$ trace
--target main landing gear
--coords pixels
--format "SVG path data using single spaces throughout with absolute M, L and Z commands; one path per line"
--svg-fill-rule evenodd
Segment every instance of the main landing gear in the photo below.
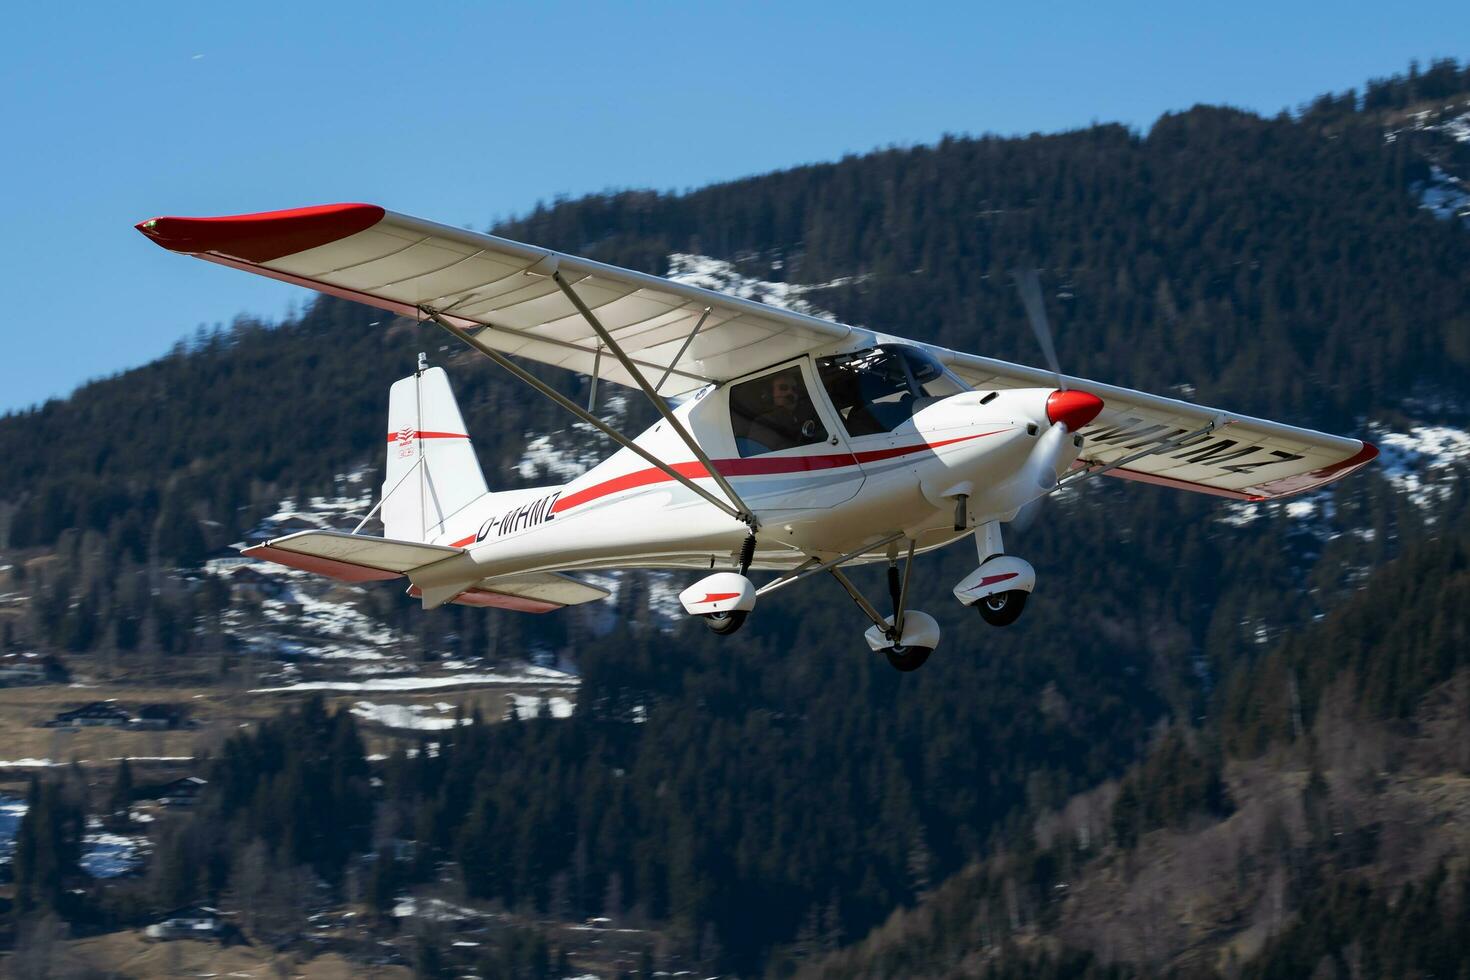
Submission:
M 679 595 L 686 612 L 701 617 L 707 628 L 718 635 L 730 635 L 741 629 L 759 596 L 823 571 L 829 571 L 873 624 L 864 635 L 871 649 L 882 653 L 893 668 L 906 673 L 921 668 L 938 645 L 941 630 L 931 615 L 906 608 L 916 542 L 908 539 L 907 553 L 900 571 L 896 543 L 905 537 L 900 531 L 853 552 L 825 561 L 813 558 L 758 591 L 745 573 L 754 554 L 754 539 L 748 539 L 740 557 L 740 571 L 710 574 Z M 1035 571 L 1025 560 L 1004 554 L 998 522 L 989 522 L 976 529 L 976 544 L 981 560 L 979 567 L 956 586 L 953 593 L 965 605 L 974 606 L 987 624 L 1007 626 L 1018 620 L 1035 585 Z M 893 613 L 884 617 L 844 574 L 840 565 L 886 546 L 890 548 L 887 582 Z
M 679 597 L 686 612 L 700 617 L 711 632 L 721 636 L 733 634 L 743 626 L 755 604 L 757 596 L 756 588 L 746 574 L 753 559 L 757 539 L 753 534 L 745 539 L 739 558 L 740 572 L 717 573 L 706 577 L 682 592 Z
M 729 635 L 738 631 L 745 622 L 749 614 L 749 610 L 732 610 L 703 614 L 702 618 L 707 628 L 717 635 Z

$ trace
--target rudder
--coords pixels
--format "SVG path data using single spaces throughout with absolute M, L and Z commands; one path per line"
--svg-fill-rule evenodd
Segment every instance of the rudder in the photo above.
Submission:
M 421 368 L 418 372 L 393 384 L 390 390 L 386 461 L 382 511 L 385 537 L 409 541 L 428 541 L 445 532 L 445 522 L 488 490 L 446 373 L 441 367 Z

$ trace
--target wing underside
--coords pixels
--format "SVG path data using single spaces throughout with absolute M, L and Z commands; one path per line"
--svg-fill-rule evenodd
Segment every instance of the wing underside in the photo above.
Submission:
M 1377 457 L 1377 448 L 1362 441 L 1221 411 L 1213 408 L 1069 376 L 1065 385 L 1098 395 L 1106 407 L 1081 433 L 1085 441 L 1075 467 L 1096 470 L 1099 474 L 1243 500 L 1270 500 L 1315 489 L 1342 477 Z M 976 390 L 1051 386 L 1056 380 L 1049 372 L 984 357 L 936 349 L 937 356 Z
M 336 205 L 215 218 L 164 217 L 143 222 L 137 227 L 162 247 L 418 318 L 430 309 L 499 351 L 629 386 L 635 381 L 600 345 L 600 340 L 552 276 L 558 271 L 652 383 L 672 367 L 659 392 L 668 397 L 730 380 L 809 352 L 875 337 L 867 331 L 500 238 L 440 225 L 365 204 Z M 1239 499 L 1270 499 L 1307 491 L 1349 474 L 1375 457 L 1378 450 L 1364 442 L 1227 412 L 1074 377 L 1067 384 L 1100 396 L 1107 407 L 1082 433 L 1086 441 L 1077 465 L 1102 474 Z M 1052 386 L 1054 376 L 1039 369 L 927 346 L 963 379 L 978 389 Z
M 340 204 L 294 210 L 214 218 L 162 217 L 141 223 L 137 227 L 162 247 L 417 318 L 430 308 L 499 351 L 626 385 L 635 384 L 625 370 L 601 349 L 598 337 L 551 276 L 558 270 L 643 373 L 654 381 L 674 365 L 659 393 L 671 396 L 741 375 L 845 338 L 850 327 L 520 243 L 432 223 L 365 204 Z

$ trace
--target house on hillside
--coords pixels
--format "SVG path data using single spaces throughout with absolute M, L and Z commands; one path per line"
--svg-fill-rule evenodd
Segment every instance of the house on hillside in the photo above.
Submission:
M 159 788 L 157 798 L 162 805 L 176 807 L 193 806 L 198 800 L 208 780 L 196 776 L 187 776 L 169 783 Z
M 145 705 L 139 708 L 137 715 L 132 722 L 131 727 L 140 730 L 167 730 L 190 727 L 187 708 L 181 705 L 169 703 L 155 703 Z
M 42 727 L 124 727 L 130 724 L 133 719 L 129 713 L 113 701 L 94 701 L 71 710 L 60 712 L 50 721 L 43 723 Z
M 244 559 L 245 565 L 228 568 L 218 574 L 227 582 L 233 596 L 263 599 L 277 598 L 286 590 L 287 586 L 280 576 L 263 570 L 255 559 Z
M 218 910 L 204 906 L 188 906 L 167 912 L 161 920 L 145 928 L 146 938 L 164 941 L 183 939 L 210 940 L 219 938 L 225 930 L 225 921 Z
M 29 660 L 13 656 L 0 657 L 0 686 L 25 686 L 45 683 L 47 679 L 47 669 L 45 664 L 38 660 Z

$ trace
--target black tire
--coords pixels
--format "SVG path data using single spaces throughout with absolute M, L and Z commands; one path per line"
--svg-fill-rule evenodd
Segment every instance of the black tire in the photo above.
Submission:
M 702 617 L 708 629 L 717 635 L 729 635 L 738 631 L 745 622 L 749 614 L 748 610 L 735 610 L 730 612 L 707 614 Z
M 924 664 L 932 653 L 935 648 L 918 646 L 904 647 L 899 646 L 886 648 L 884 653 L 891 666 L 902 672 L 910 672 L 916 670 Z
M 974 603 L 974 607 L 978 610 L 981 617 L 990 625 L 1000 627 L 1011 625 L 1018 619 L 1024 610 L 1029 593 L 1022 590 L 1010 590 L 983 598 Z

